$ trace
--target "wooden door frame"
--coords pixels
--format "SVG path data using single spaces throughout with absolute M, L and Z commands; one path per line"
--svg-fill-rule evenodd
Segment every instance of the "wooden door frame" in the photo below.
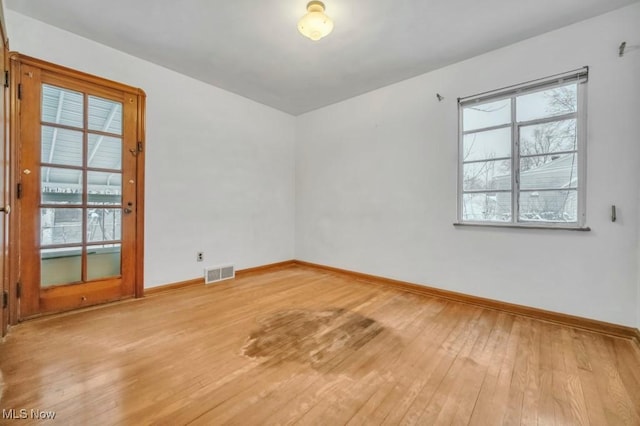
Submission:
M 0 259 L 3 263 L 2 272 L 2 276 L 0 276 L 0 292 L 4 298 L 5 291 L 7 295 L 7 306 L 0 308 L 2 318 L 0 321 L 0 338 L 6 334 L 10 320 L 10 315 L 4 315 L 9 313 L 12 305 L 9 295 L 10 256 L 9 233 L 9 212 L 0 213 L 4 215 L 4 227 L 2 236 L 4 239 L 0 244 L 1 254 Z M 4 151 L 3 163 L 0 168 L 0 172 L 4 175 L 4 185 L 1 189 L 0 202 L 4 208 L 11 205 L 10 202 L 9 186 L 10 182 L 9 175 L 10 169 L 8 166 L 10 158 L 9 155 L 9 117 L 8 88 L 3 83 L 2 94 L 0 97 L 3 107 L 2 111 L 3 115 L 0 127 L 2 134 L 0 138 L 2 145 L 1 149 Z M 2 70 L 6 72 L 8 70 L 9 58 L 9 45 L 8 38 L 6 34 L 6 27 L 3 8 L 0 6 L 0 48 L 3 52 Z M 0 303 L 5 303 L 1 299 Z
M 10 303 L 9 320 L 10 324 L 15 324 L 20 320 L 19 299 L 20 261 L 19 257 L 20 231 L 20 203 L 17 197 L 17 186 L 20 182 L 21 176 L 20 169 L 20 110 L 19 89 L 20 80 L 19 75 L 21 65 L 31 65 L 61 76 L 81 80 L 91 84 L 130 93 L 136 96 L 138 104 L 136 130 L 138 150 L 136 154 L 136 222 L 134 255 L 135 259 L 134 298 L 144 297 L 144 207 L 146 132 L 145 123 L 146 93 L 141 89 L 28 56 L 15 52 L 10 52 L 7 59 L 10 64 L 9 79 L 9 122 L 10 130 L 9 145 L 10 169 L 9 176 L 10 200 L 14 211 L 9 217 L 9 244 L 10 248 L 9 287 L 9 295 Z

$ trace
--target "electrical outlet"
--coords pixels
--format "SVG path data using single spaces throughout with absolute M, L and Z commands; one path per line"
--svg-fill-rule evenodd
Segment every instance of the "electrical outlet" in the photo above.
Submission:
M 202 252 L 198 252 L 197 255 L 197 260 L 198 262 L 202 262 L 204 259 L 204 253 Z

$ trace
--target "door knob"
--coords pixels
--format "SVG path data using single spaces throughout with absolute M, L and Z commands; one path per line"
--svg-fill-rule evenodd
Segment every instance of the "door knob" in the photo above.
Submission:
M 11 212 L 11 208 L 10 205 L 6 205 L 8 206 L 0 207 L 0 212 L 2 212 L 6 214 L 8 214 Z

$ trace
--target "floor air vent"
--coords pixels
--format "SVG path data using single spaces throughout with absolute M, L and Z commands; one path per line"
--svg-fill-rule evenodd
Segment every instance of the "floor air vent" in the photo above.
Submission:
M 235 276 L 235 270 L 233 265 L 224 265 L 220 266 L 205 268 L 204 279 L 205 277 L 205 284 L 209 284 L 236 277 Z

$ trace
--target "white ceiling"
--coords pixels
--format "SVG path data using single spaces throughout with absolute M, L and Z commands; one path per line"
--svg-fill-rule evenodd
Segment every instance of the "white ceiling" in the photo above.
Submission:
M 334 32 L 318 42 L 313 42 L 298 34 L 296 22 L 305 12 L 307 0 L 108 0 L 5 0 L 6 7 L 45 22 L 289 113 L 296 115 L 510 44 L 633 3 L 637 0 L 325 0 L 326 12 L 335 22 Z

